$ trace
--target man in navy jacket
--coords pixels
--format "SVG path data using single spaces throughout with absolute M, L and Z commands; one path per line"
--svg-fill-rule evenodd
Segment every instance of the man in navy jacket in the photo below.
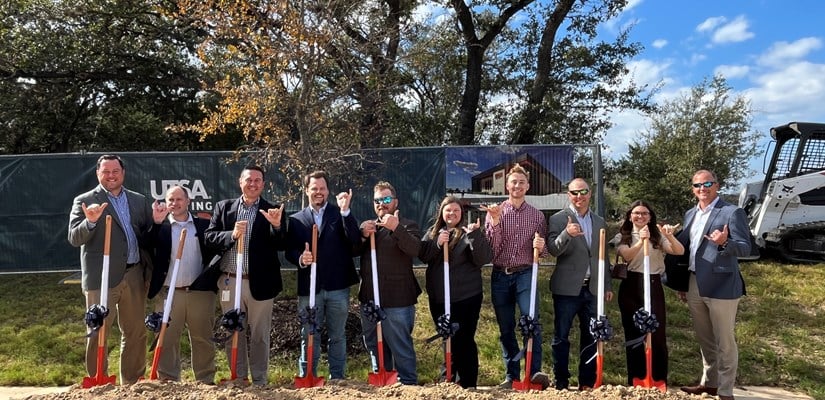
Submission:
M 298 266 L 298 311 L 302 310 L 309 305 L 310 265 L 314 260 L 317 268 L 316 297 L 316 323 L 324 322 L 328 331 L 329 341 L 328 352 L 330 379 L 344 379 L 346 375 L 346 343 L 345 328 L 349 310 L 350 287 L 359 281 L 353 259 L 353 247 L 361 242 L 358 222 L 350 210 L 351 191 L 339 193 L 336 197 L 338 206 L 327 201 L 329 194 L 327 174 L 323 171 L 316 171 L 304 176 L 303 183 L 310 206 L 289 216 L 288 248 L 285 254 L 287 260 Z M 303 325 L 302 330 L 301 354 L 298 363 L 298 376 L 305 377 L 307 364 L 306 353 L 308 325 Z M 313 260 L 310 248 L 313 224 L 318 226 L 317 259 Z M 317 376 L 316 372 L 320 353 L 320 340 L 314 340 L 313 351 L 313 376 Z

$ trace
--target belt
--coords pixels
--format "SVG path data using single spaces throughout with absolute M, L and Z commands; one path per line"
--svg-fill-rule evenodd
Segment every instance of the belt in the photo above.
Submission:
M 226 272 L 225 274 L 230 277 L 236 277 L 238 276 L 234 273 Z M 242 279 L 248 279 L 248 274 L 243 274 L 242 277 Z
M 177 287 L 173 288 L 177 291 L 179 290 L 182 291 L 189 291 L 190 287 L 191 286 L 184 286 L 182 287 Z M 170 287 L 166 286 L 167 289 Z
M 584 287 L 589 286 L 590 282 L 590 278 L 585 278 L 582 283 L 583 288 Z
M 493 265 L 494 270 L 503 272 L 508 275 L 526 270 L 532 267 L 529 263 L 524 265 L 510 266 L 507 267 L 498 265 Z

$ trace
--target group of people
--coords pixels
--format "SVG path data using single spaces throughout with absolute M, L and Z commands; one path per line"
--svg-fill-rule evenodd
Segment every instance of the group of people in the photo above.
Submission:
M 143 323 L 147 296 L 159 312 L 169 291 L 176 291 L 166 334 L 173 338 L 161 355 L 158 369 L 161 379 L 180 380 L 181 359 L 177 338 L 188 328 L 192 349 L 192 365 L 196 381 L 215 383 L 215 355 L 212 341 L 216 295 L 224 313 L 233 309 L 235 296 L 240 296 L 244 333 L 237 346 L 237 374 L 260 386 L 267 383 L 273 298 L 283 290 L 278 252 L 298 268 L 298 313 L 308 310 L 312 277 L 316 278 L 313 317 L 302 326 L 302 344 L 297 364 L 298 376 L 317 375 L 321 341 L 308 353 L 308 336 L 327 328 L 329 379 L 346 379 L 346 321 L 349 311 L 351 286 L 358 285 L 363 340 L 370 354 L 373 372 L 378 370 L 380 353 L 387 368 L 396 370 L 401 384 L 418 384 L 416 353 L 412 336 L 417 298 L 423 292 L 412 270 L 415 257 L 427 264 L 425 283 L 434 324 L 447 323 L 452 346 L 452 380 L 466 388 L 477 386 L 479 366 L 475 336 L 483 300 L 482 266 L 492 264 L 490 295 L 499 330 L 505 374 L 501 387 L 508 388 L 521 377 L 519 364 L 526 344 L 523 315 L 531 315 L 532 360 L 526 380 L 545 389 L 552 385 L 559 390 L 569 388 L 570 332 L 577 317 L 580 331 L 578 379 L 579 388 L 592 387 L 596 381 L 594 337 L 589 329 L 599 295 L 608 303 L 613 299 L 612 280 L 606 273 L 598 283 L 599 254 L 606 251 L 598 233 L 607 226 L 603 218 L 590 211 L 592 193 L 587 181 L 576 177 L 566 187 L 570 205 L 547 219 L 542 212 L 526 202 L 530 174 L 517 163 L 506 174 L 507 201 L 482 207 L 486 218 L 470 223 L 460 199 L 449 195 L 441 201 L 429 227 L 422 231 L 416 222 L 401 215 L 395 186 L 382 180 L 373 187 L 374 217 L 359 222 L 350 209 L 353 192 L 339 192 L 332 203 L 327 172 L 317 170 L 304 176 L 303 187 L 309 206 L 287 217 L 283 205 L 273 205 L 260 196 L 265 185 L 265 170 L 253 165 L 244 168 L 239 178 L 240 197 L 217 202 L 210 222 L 189 213 L 188 191 L 174 186 L 165 193 L 165 202 L 150 203 L 143 195 L 124 188 L 125 165 L 117 155 L 103 155 L 97 162 L 98 187 L 75 198 L 69 221 L 69 242 L 81 248 L 82 286 L 88 306 L 99 303 L 103 283 L 109 286 L 108 306 L 117 309 L 104 320 L 110 327 L 116 314 L 121 333 L 120 383 L 132 384 L 145 375 L 147 334 Z M 681 388 L 688 393 L 717 395 L 730 400 L 738 361 L 733 327 L 739 298 L 745 292 L 736 257 L 748 253 L 750 243 L 744 211 L 718 198 L 719 183 L 711 171 L 699 170 L 691 179 L 698 205 L 687 212 L 681 226 L 659 225 L 651 205 L 641 200 L 631 204 L 616 240 L 618 253 L 629 263 L 627 278 L 620 283 L 618 298 L 626 340 L 628 384 L 647 373 L 642 346 L 637 345 L 644 334 L 634 323 L 633 314 L 644 304 L 642 243 L 649 242 L 652 311 L 660 323 L 653 335 L 653 379 L 667 381 L 666 319 L 662 284 L 665 254 L 683 255 L 690 275 L 679 295 L 689 306 L 702 355 L 703 369 L 700 385 Z M 534 254 L 556 257 L 550 283 L 554 315 L 552 345 L 553 380 L 542 369 L 542 338 L 538 290 L 532 292 Z M 115 223 L 111 234 L 108 282 L 101 282 L 104 238 L 101 218 L 110 214 Z M 97 335 L 88 335 L 85 367 L 90 376 L 96 375 Z M 170 271 L 182 229 L 186 229 L 186 241 L 174 283 Z M 376 327 L 381 322 L 384 349 L 379 353 Z M 449 268 L 449 288 L 445 288 L 444 267 Z M 310 247 L 316 231 L 317 251 Z M 357 271 L 354 258 L 360 256 L 360 267 Z M 241 293 L 234 293 L 239 278 Z

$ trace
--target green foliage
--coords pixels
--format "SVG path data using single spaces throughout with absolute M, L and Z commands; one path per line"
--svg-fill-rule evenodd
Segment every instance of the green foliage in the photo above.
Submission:
M 749 175 L 748 161 L 756 152 L 757 133 L 750 132 L 751 110 L 746 98 L 732 95 L 730 87 L 722 77 L 716 77 L 711 80 L 707 79 L 691 89 L 689 93 L 661 105 L 659 110 L 651 114 L 650 130 L 640 133 L 640 138 L 629 145 L 629 151 L 618 163 L 612 173 L 615 178 L 611 182 L 623 203 L 627 204 L 637 199 L 643 199 L 652 203 L 660 218 L 679 221 L 683 212 L 695 203 L 689 184 L 694 172 L 699 169 L 708 169 L 715 172 L 723 190 L 737 189 L 734 185 L 738 184 L 742 178 Z
M 169 12 L 175 9 L 175 3 L 165 1 L 91 0 L 82 2 L 34 0 L 0 3 L 0 126 L 5 134 L 0 137 L 0 153 L 21 153 L 126 150 L 174 150 L 207 149 L 191 131 L 177 136 L 165 131 L 169 124 L 191 121 L 201 117 L 197 108 L 202 77 L 196 64 L 192 62 L 192 43 L 199 34 L 184 21 L 171 18 Z

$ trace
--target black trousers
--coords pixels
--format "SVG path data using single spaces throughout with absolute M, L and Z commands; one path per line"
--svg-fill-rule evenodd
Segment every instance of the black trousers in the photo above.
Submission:
M 627 385 L 631 386 L 634 378 L 644 378 L 647 372 L 644 339 L 645 334 L 636 327 L 633 321 L 633 316 L 636 311 L 644 307 L 644 274 L 636 272 L 628 271 L 627 278 L 622 281 L 619 289 L 618 300 L 621 313 L 626 342 L 637 342 L 632 344 L 626 344 L 627 373 Z M 650 274 L 651 310 L 659 323 L 659 327 L 652 334 L 652 379 L 667 383 L 668 369 L 668 351 L 666 337 L 666 329 L 667 321 L 663 287 L 659 274 Z
M 477 387 L 479 366 L 477 345 L 475 338 L 483 297 L 483 293 L 478 294 L 463 300 L 451 302 L 451 314 L 450 319 L 452 323 L 459 323 L 459 328 L 451 339 L 452 367 L 453 381 L 458 375 L 458 383 L 462 388 Z M 444 302 L 429 301 L 430 309 L 433 320 L 436 324 L 439 317 L 444 314 Z

